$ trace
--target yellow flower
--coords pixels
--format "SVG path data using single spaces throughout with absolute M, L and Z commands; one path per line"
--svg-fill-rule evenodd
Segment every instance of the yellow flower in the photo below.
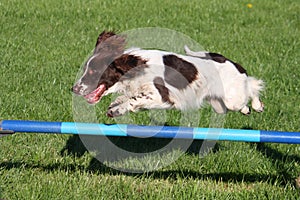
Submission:
M 248 8 L 252 8 L 254 6 L 250 3 L 248 3 L 247 6 Z

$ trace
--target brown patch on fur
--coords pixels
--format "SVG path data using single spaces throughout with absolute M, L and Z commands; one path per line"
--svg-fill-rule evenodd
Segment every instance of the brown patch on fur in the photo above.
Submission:
M 191 63 L 184 60 L 180 58 L 175 55 L 166 55 L 164 56 L 163 57 L 163 63 L 166 65 L 164 73 L 165 79 L 167 83 L 179 89 L 183 89 L 185 88 L 192 82 L 196 79 L 198 71 L 197 70 L 195 66 Z
M 134 76 L 136 75 L 132 73 L 138 73 L 136 72 L 141 71 L 141 68 L 143 68 L 147 66 L 146 64 L 147 60 L 145 60 L 138 56 L 127 54 L 123 54 L 123 55 L 116 59 L 112 64 L 115 69 L 124 76 L 127 72 L 128 74 L 128 75 L 136 77 Z M 132 71 L 134 69 L 132 68 L 137 68 L 136 70 Z
M 215 61 L 219 63 L 225 63 L 227 59 L 227 57 L 226 59 L 223 55 L 216 53 L 206 53 L 207 57 L 210 58 Z
M 234 64 L 234 65 L 238 71 L 242 74 L 243 74 L 243 73 L 247 75 L 247 73 L 245 69 L 239 64 L 232 61 L 228 59 L 222 55 L 217 53 L 206 53 L 207 57 L 208 58 L 209 58 L 219 63 L 226 63 L 224 62 L 229 61 Z
M 124 54 L 118 58 L 114 61 L 114 63 L 118 69 L 120 69 L 125 72 L 127 72 L 131 69 L 138 66 L 143 66 L 145 65 L 147 61 L 138 56 L 128 54 Z
M 102 82 L 106 84 L 107 88 L 111 87 L 113 85 L 121 79 L 125 79 L 132 78 L 139 76 L 139 75 L 144 73 L 143 68 L 148 66 L 146 64 L 147 61 L 137 56 L 126 54 L 124 54 L 114 60 L 106 69 L 102 74 L 98 84 L 99 86 Z
M 156 88 L 160 94 L 162 98 L 163 103 L 164 102 L 167 102 L 171 104 L 175 104 L 170 100 L 169 95 L 169 91 L 167 87 L 166 88 L 163 80 L 161 77 L 155 77 L 153 81 Z
M 247 75 L 248 75 L 246 70 L 239 64 L 232 61 L 231 61 L 235 66 L 240 73 L 243 74 L 243 73 Z

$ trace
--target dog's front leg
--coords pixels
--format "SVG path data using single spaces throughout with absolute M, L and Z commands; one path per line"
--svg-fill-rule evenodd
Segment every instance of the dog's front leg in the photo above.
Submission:
M 139 94 L 139 95 L 131 97 L 130 98 L 124 95 L 125 96 L 120 96 L 113 102 L 110 105 L 107 112 L 107 116 L 112 117 L 116 117 L 121 116 L 127 113 L 128 111 L 135 112 L 139 111 L 141 109 L 145 108 L 145 103 L 147 106 L 147 104 L 151 105 L 152 102 L 149 102 L 147 98 L 149 97 L 142 95 Z
M 127 112 L 128 112 L 130 108 L 129 105 L 129 98 L 127 96 L 123 95 L 118 97 L 117 96 L 116 100 L 111 103 L 109 107 L 107 112 L 107 116 L 111 117 L 115 117 L 123 115 Z
M 141 88 L 139 92 L 132 96 L 119 96 L 110 106 L 108 110 L 107 115 L 110 117 L 115 117 L 123 115 L 127 112 L 129 111 L 134 112 L 138 112 L 139 110 L 148 109 L 169 109 L 174 107 L 173 103 L 168 101 L 165 101 L 162 97 L 157 89 L 152 85 L 146 85 Z

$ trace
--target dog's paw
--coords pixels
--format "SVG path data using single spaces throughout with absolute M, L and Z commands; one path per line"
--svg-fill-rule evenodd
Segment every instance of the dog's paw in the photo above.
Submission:
M 119 106 L 114 106 L 116 107 L 110 107 L 107 112 L 108 113 L 106 113 L 108 117 L 113 117 L 111 118 L 121 116 L 125 114 L 128 110 L 124 108 Z
M 107 116 L 111 118 L 119 116 L 121 116 L 119 112 L 117 111 L 108 110 L 106 114 Z
M 245 115 L 250 115 L 251 114 L 251 110 L 248 106 L 244 106 L 241 110 L 240 112 Z
M 124 96 L 119 96 L 110 104 L 109 109 L 113 108 L 114 107 L 119 106 L 125 102 L 129 101 L 128 100 L 128 97 L 127 97 L 123 95 Z
M 257 112 L 263 112 L 264 110 L 264 103 L 260 101 L 260 102 L 255 105 L 254 103 L 252 106 L 252 108 Z

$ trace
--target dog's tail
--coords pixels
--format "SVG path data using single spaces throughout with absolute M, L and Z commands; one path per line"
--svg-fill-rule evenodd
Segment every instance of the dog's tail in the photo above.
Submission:
M 247 78 L 248 84 L 248 89 L 249 95 L 252 99 L 258 97 L 259 97 L 259 96 L 261 92 L 262 90 L 263 92 L 264 86 L 264 81 L 257 79 L 253 77 L 249 77 Z
M 208 52 L 203 51 L 195 52 L 189 49 L 187 45 L 185 45 L 184 48 L 186 55 L 196 57 L 202 58 L 206 57 L 206 53 Z

